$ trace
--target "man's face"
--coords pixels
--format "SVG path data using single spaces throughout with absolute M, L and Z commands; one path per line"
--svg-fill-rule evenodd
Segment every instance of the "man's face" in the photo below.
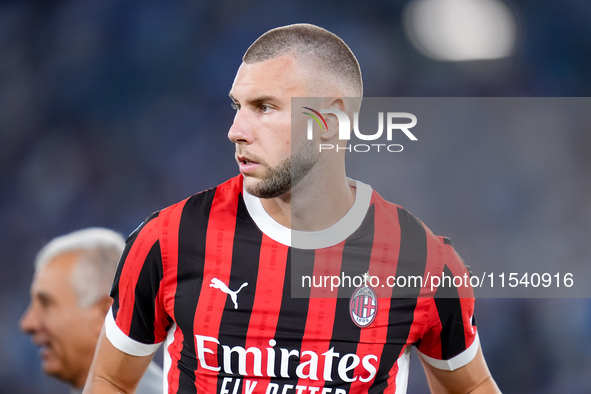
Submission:
M 227 135 L 236 146 L 236 158 L 240 171 L 244 177 L 244 185 L 249 193 L 262 198 L 272 198 L 285 194 L 303 178 L 315 164 L 318 157 L 313 141 L 308 141 L 303 138 L 292 141 L 291 130 L 291 97 L 308 97 L 307 78 L 292 56 L 284 56 L 252 64 L 242 64 L 237 73 L 230 95 L 237 109 L 234 122 Z
M 88 372 L 104 316 L 96 304 L 88 308 L 83 308 L 78 305 L 77 297 L 71 283 L 71 276 L 78 257 L 76 253 L 68 253 L 57 256 L 36 273 L 31 288 L 31 302 L 21 319 L 21 330 L 30 335 L 34 344 L 40 347 L 40 355 L 42 359 L 42 369 L 47 374 L 67 382 L 76 387 L 83 386 Z

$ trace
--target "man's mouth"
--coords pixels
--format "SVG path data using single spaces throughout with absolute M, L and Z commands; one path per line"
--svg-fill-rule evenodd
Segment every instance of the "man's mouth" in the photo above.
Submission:
M 248 157 L 240 155 L 236 155 L 236 159 L 239 165 L 240 172 L 246 175 L 247 174 L 253 172 L 258 166 L 259 164 L 260 163 Z
M 236 152 L 236 159 L 241 163 L 247 164 L 258 163 L 256 160 L 256 158 L 253 158 L 252 155 L 246 155 L 241 152 L 240 153 Z
M 51 351 L 51 347 L 49 343 L 44 344 L 38 345 L 39 347 L 39 353 L 41 357 L 42 358 L 44 359 L 48 357 L 48 356 Z
M 239 163 L 244 164 L 258 164 L 255 162 L 245 158 L 242 158 L 238 160 L 241 162 Z

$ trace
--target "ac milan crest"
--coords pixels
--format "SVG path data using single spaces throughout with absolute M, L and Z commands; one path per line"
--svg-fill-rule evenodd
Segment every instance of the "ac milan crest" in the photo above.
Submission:
M 378 300 L 376 293 L 370 286 L 361 286 L 354 292 L 350 300 L 350 315 L 354 323 L 361 328 L 368 327 L 374 320 L 377 314 Z

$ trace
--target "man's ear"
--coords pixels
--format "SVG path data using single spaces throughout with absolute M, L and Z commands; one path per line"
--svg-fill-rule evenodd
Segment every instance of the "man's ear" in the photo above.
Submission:
M 99 315 L 106 316 L 107 313 L 112 304 L 113 300 L 110 296 L 106 295 L 102 297 L 95 303 L 94 308 L 95 306 Z
M 337 136 L 339 131 L 339 122 L 337 116 L 333 114 L 327 113 L 323 115 L 326 121 L 328 128 L 321 133 L 321 139 L 326 140 L 324 141 L 330 140 Z M 346 113 L 347 107 L 344 99 L 339 97 L 335 98 L 330 98 L 324 103 L 323 108 L 334 110 L 338 110 Z
M 97 338 L 104 324 L 105 318 L 111 306 L 113 300 L 110 296 L 104 295 L 97 301 L 92 305 L 86 309 L 90 314 L 88 322 L 92 325 L 89 327 L 93 330 L 96 337 Z

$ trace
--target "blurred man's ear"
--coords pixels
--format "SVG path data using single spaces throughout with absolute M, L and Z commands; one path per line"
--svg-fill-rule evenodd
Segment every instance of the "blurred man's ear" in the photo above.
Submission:
M 106 295 L 102 297 L 95 303 L 94 307 L 96 307 L 98 311 L 102 316 L 104 318 L 109 310 L 111 306 L 113 301 L 111 297 Z
M 88 308 L 91 314 L 90 320 L 92 325 L 95 329 L 97 338 L 104 324 L 105 318 L 111 306 L 113 299 L 109 296 L 105 295 L 92 305 Z

